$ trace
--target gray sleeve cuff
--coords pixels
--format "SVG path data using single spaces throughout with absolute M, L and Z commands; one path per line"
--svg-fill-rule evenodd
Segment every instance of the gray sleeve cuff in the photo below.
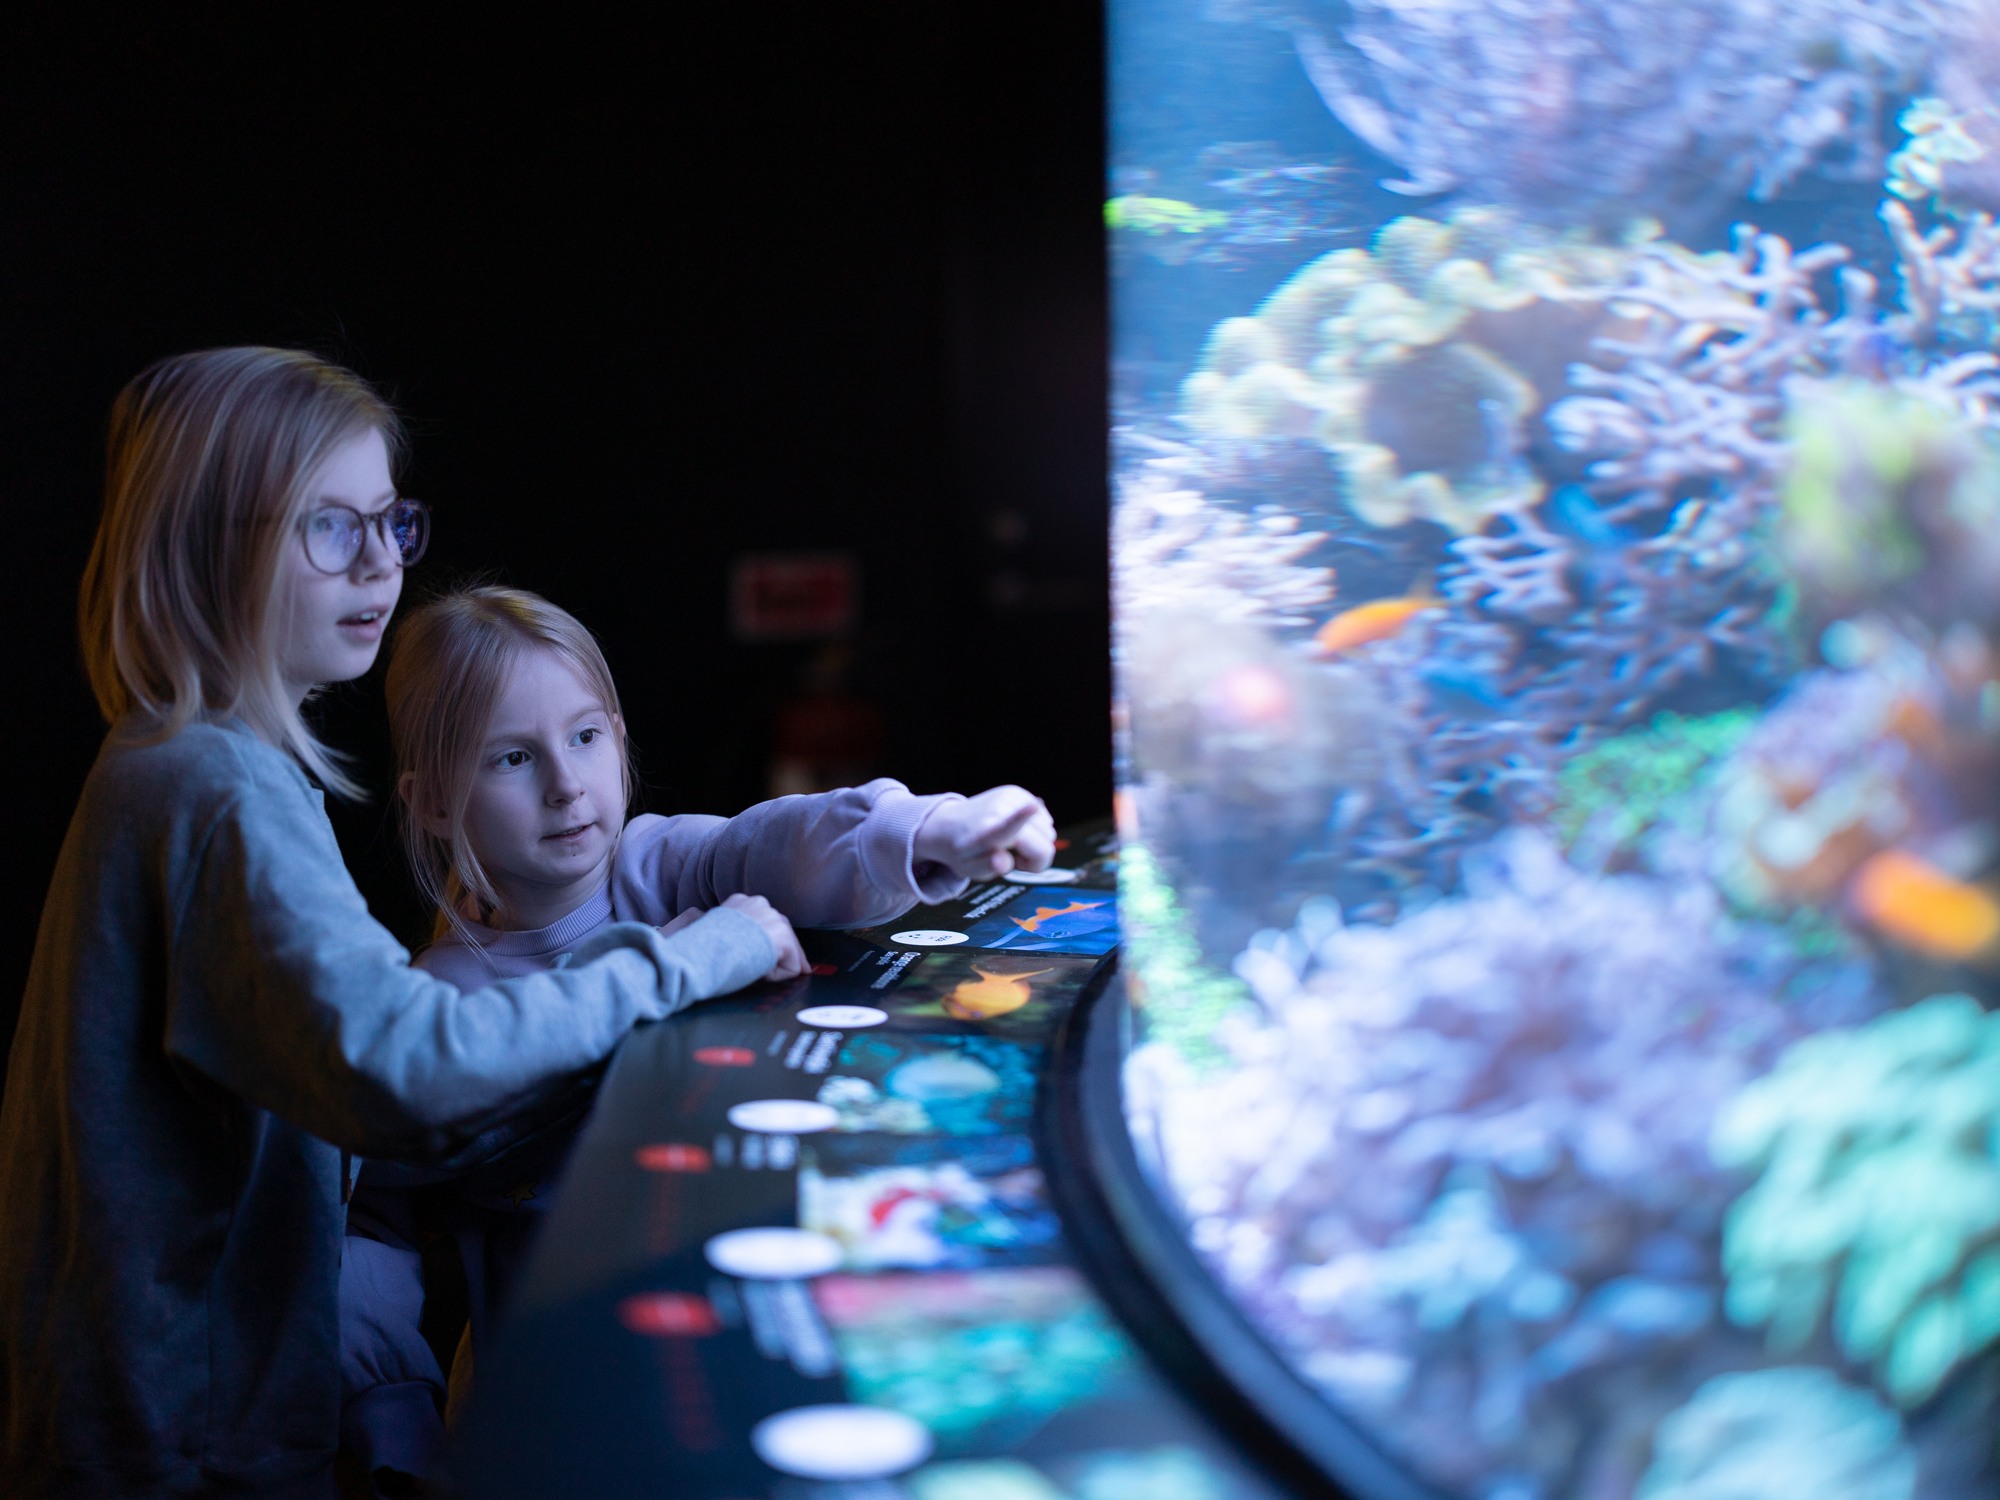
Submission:
M 933 904 L 952 899 L 965 890 L 968 883 L 941 864 L 917 861 L 913 847 L 920 828 L 933 811 L 944 803 L 965 800 L 958 792 L 919 796 L 898 786 L 879 797 L 870 811 L 864 832 L 863 859 L 868 878 L 879 889 L 906 893 L 909 901 Z

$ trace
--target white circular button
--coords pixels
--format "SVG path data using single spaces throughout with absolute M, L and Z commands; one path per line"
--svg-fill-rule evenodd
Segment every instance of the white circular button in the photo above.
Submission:
M 873 1006 L 833 1004 L 805 1008 L 798 1013 L 798 1020 L 805 1025 L 838 1029 L 860 1029 L 880 1025 L 888 1019 L 887 1012 Z
M 833 1107 L 815 1101 L 794 1099 L 763 1099 L 736 1104 L 727 1111 L 727 1120 L 740 1129 L 754 1132 L 780 1134 L 803 1134 L 829 1130 L 839 1123 L 839 1114 Z
M 820 1232 L 788 1227 L 762 1227 L 729 1231 L 709 1239 L 703 1250 L 710 1264 L 726 1274 L 759 1280 L 793 1280 L 825 1274 L 840 1267 L 844 1255 L 837 1241 Z
M 968 934 L 959 931 L 928 929 L 911 929 L 890 934 L 892 941 L 915 947 L 940 947 L 957 945 L 968 941 Z
M 793 1408 L 763 1420 L 751 1431 L 753 1449 L 771 1468 L 800 1477 L 824 1480 L 860 1480 L 888 1477 L 913 1467 L 928 1457 L 934 1444 L 927 1429 L 903 1413 L 866 1405 L 829 1404 Z
M 1008 872 L 1003 878 L 1012 883 L 1027 885 L 1059 885 L 1073 883 L 1079 878 L 1079 871 L 1068 868 L 1052 867 L 1038 872 L 1016 869 Z

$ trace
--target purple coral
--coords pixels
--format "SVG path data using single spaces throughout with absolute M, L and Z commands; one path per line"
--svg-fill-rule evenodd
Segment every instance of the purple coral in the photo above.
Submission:
M 1515 829 L 1468 861 L 1465 897 L 1437 902 L 1389 927 L 1347 926 L 1331 908 L 1310 905 L 1292 931 L 1258 938 L 1237 963 L 1270 1019 L 1224 1026 L 1235 1069 L 1200 1081 L 1154 1050 L 1134 1057 L 1132 1099 L 1170 1102 L 1142 1128 L 1161 1139 L 1171 1182 L 1195 1218 L 1195 1237 L 1260 1322 L 1341 1402 L 1364 1413 L 1446 1482 L 1517 1471 L 1554 1490 L 1587 1474 L 1642 1461 L 1609 1437 L 1672 1410 L 1718 1361 L 1745 1358 L 1751 1346 L 1717 1319 L 1717 1231 L 1736 1184 L 1708 1158 L 1714 1114 L 1801 1029 L 1770 995 L 1782 989 L 1784 954 L 1739 936 L 1710 887 L 1639 876 L 1585 878 L 1537 833 Z
M 1571 369 L 1571 384 L 1582 393 L 1555 404 L 1548 423 L 1560 445 L 1573 452 L 1595 456 L 1588 469 L 1595 488 L 1616 498 L 1614 521 L 1669 510 L 1684 499 L 1747 488 L 1767 497 L 1785 452 L 1780 432 L 1787 378 L 1822 368 L 1824 332 L 1829 324 L 1813 285 L 1815 276 L 1847 260 L 1847 248 L 1827 244 L 1796 253 L 1783 238 L 1739 226 L 1733 252 L 1696 255 L 1672 244 L 1648 245 L 1634 261 L 1632 280 L 1616 294 L 1616 302 L 1645 314 L 1630 335 L 1597 341 L 1602 365 L 1579 364 Z M 1864 278 L 1846 283 L 1857 298 L 1872 295 L 1872 282 Z
M 1217 10 L 1267 20 L 1293 34 L 1301 62 L 1330 109 L 1347 127 L 1406 173 L 1386 186 L 1415 195 L 1461 189 L 1489 201 L 1573 214 L 1581 207 L 1653 202 L 1700 210 L 1744 191 L 1765 200 L 1809 168 L 1852 181 L 1879 178 L 1882 103 L 1927 79 L 1954 36 L 1968 32 L 1979 10 L 1974 0 L 1687 0 L 1664 6 L 1629 0 L 1577 0 L 1561 5 L 1470 0 L 1230 0 Z

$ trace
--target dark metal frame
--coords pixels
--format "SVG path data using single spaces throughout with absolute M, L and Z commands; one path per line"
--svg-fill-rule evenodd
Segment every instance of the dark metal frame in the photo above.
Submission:
M 1196 1256 L 1183 1225 L 1154 1190 L 1134 1150 L 1122 1109 L 1121 1068 L 1130 1041 L 1130 1012 L 1122 982 L 1109 963 L 1064 1019 L 1055 1037 L 1037 1103 L 1038 1144 L 1053 1198 L 1085 1271 L 1140 1345 L 1195 1406 L 1220 1427 L 1271 1480 L 1293 1495 L 1338 1500 L 1438 1500 L 1437 1493 L 1418 1484 L 1303 1380 L 1251 1324 Z

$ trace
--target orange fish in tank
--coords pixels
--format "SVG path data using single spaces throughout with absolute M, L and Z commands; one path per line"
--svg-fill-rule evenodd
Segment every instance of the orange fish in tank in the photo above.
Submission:
M 1991 953 L 2000 934 L 2000 901 L 1981 887 L 1961 881 L 1916 856 L 1900 850 L 1889 850 L 1870 857 L 1857 871 L 1850 893 L 1854 908 L 1864 920 L 1890 941 L 1933 958 L 1951 961 L 1967 960 Z
M 1335 655 L 1378 641 L 1393 638 L 1418 614 L 1441 607 L 1439 601 L 1433 594 L 1421 591 L 1403 596 L 1373 600 L 1350 608 L 1333 616 L 1320 627 L 1314 639 L 1322 655 Z
M 978 1021 L 1008 1014 L 1021 1008 L 1034 998 L 1028 980 L 1053 971 L 1046 969 L 1016 974 L 994 974 L 976 964 L 971 970 L 979 979 L 961 981 L 942 1002 L 943 1010 L 954 1018 L 967 1021 Z

